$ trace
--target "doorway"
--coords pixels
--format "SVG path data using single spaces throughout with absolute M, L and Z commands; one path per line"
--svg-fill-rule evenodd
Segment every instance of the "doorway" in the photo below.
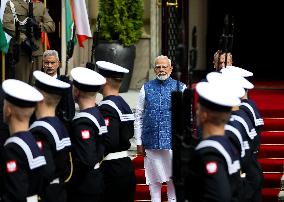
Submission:
M 219 38 L 221 36 L 223 28 L 224 17 L 227 13 L 234 16 L 235 27 L 233 49 L 233 57 L 234 65 L 244 68 L 253 72 L 255 78 L 262 79 L 283 79 L 282 70 L 282 51 L 276 51 L 282 49 L 284 35 L 283 31 L 280 31 L 280 27 L 283 23 L 281 20 L 284 16 L 281 5 L 280 6 L 281 1 L 271 0 L 273 1 L 266 1 L 252 0 L 248 1 L 244 0 L 219 0 L 217 1 L 208 1 L 208 22 L 207 45 L 207 63 L 208 71 L 212 71 L 212 67 L 213 53 L 217 50 Z
M 61 10 L 62 6 L 61 4 L 61 0 L 46 0 L 46 6 L 49 10 L 49 13 L 54 22 L 55 22 L 56 28 L 54 33 L 48 33 L 48 37 L 50 45 L 50 48 L 58 51 L 59 57 L 60 59 L 61 57 Z

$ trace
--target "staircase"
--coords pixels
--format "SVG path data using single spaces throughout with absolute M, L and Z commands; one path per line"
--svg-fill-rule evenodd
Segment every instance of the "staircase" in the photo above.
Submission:
M 280 190 L 280 179 L 283 173 L 284 153 L 284 81 L 274 86 L 269 83 L 265 85 L 259 84 L 260 85 L 255 84 L 255 89 L 250 92 L 250 96 L 256 103 L 264 120 L 265 125 L 262 131 L 261 138 L 261 145 L 259 155 L 259 161 L 262 167 L 264 176 L 264 180 L 262 192 L 262 202 L 277 202 L 278 200 L 277 196 Z M 137 201 L 150 201 L 149 187 L 145 183 L 145 179 L 143 157 L 137 156 L 133 160 L 136 170 L 136 176 L 137 182 L 135 200 Z M 166 185 L 163 185 L 162 190 L 162 201 L 167 201 Z
M 149 189 L 149 187 L 150 186 L 146 185 L 145 173 L 144 168 L 144 160 L 142 156 L 137 156 L 133 161 L 135 166 L 136 180 L 137 185 L 136 186 L 136 190 L 135 201 L 138 202 L 142 202 L 151 201 Z M 163 184 L 162 189 L 162 201 L 167 201 L 166 184 Z
M 256 89 L 251 92 L 251 96 L 253 100 L 255 100 L 258 107 L 264 119 L 264 127 L 262 131 L 261 138 L 261 145 L 259 155 L 259 161 L 263 170 L 264 180 L 262 192 L 262 196 L 263 202 L 278 202 L 278 194 L 280 190 L 280 180 L 283 174 L 284 154 L 284 89 Z

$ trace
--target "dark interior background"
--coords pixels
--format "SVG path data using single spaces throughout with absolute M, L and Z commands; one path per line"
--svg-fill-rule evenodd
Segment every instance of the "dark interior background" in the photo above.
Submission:
M 61 39 L 60 35 L 61 27 L 61 8 L 62 8 L 61 4 L 61 0 L 47 0 L 46 3 L 46 5 L 49 11 L 49 13 L 55 23 L 56 27 L 56 29 L 54 33 L 49 33 L 48 35 L 51 49 L 53 49 L 57 50 L 59 54 L 59 58 L 61 58 Z
M 232 49 L 234 65 L 250 70 L 254 73 L 254 78 L 270 80 L 271 79 L 284 79 L 283 70 L 284 67 L 282 58 L 284 58 L 283 52 L 284 24 L 284 12 L 281 1 L 273 0 L 269 1 L 249 0 L 208 0 L 208 18 L 207 53 L 207 71 L 212 71 L 212 65 L 213 55 L 219 46 L 219 37 L 221 36 L 223 28 L 224 16 L 228 13 L 234 17 L 235 27 L 234 36 L 233 51 Z

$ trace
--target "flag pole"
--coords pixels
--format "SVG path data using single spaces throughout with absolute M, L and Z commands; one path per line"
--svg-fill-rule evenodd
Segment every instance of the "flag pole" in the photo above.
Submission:
M 5 55 L 2 51 L 2 81 L 6 80 L 5 79 Z
M 47 50 L 47 34 L 48 33 L 44 32 L 44 50 Z M 44 5 L 46 9 L 47 4 L 46 0 L 44 0 Z
M 61 75 L 64 74 L 66 66 L 66 48 L 67 46 L 65 37 L 61 37 L 61 64 L 60 73 Z M 62 0 L 62 4 L 61 19 L 61 36 L 66 36 L 66 4 L 65 0 Z

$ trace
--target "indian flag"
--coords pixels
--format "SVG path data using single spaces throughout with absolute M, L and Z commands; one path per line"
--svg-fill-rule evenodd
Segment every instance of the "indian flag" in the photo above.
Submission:
M 1 0 L 0 17 L 0 48 L 2 52 L 7 53 L 9 48 L 9 44 L 11 37 L 11 36 L 4 32 L 3 28 L 3 24 L 2 24 L 4 12 L 6 5 L 6 4 L 8 0 Z
M 84 47 L 83 42 L 88 39 L 92 37 L 88 16 L 85 0 L 65 0 L 66 4 L 66 42 L 68 45 L 68 41 L 77 39 L 80 47 Z M 76 38 L 74 35 L 74 29 L 77 29 L 75 30 Z

